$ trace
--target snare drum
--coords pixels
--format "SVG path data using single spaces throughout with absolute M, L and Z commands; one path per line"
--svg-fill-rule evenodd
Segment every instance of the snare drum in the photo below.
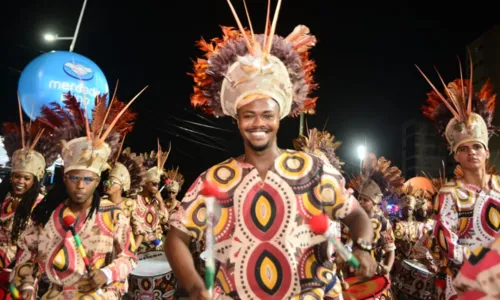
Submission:
M 128 295 L 129 295 L 130 299 L 147 300 L 173 299 L 174 293 L 175 293 L 176 279 L 169 264 L 164 252 L 160 251 L 152 251 L 149 252 L 138 254 L 138 258 L 139 262 L 136 268 L 131 272 L 129 284 L 130 284 Z
M 393 299 L 392 294 L 390 289 L 391 281 L 387 276 L 376 275 L 371 279 L 366 282 L 355 276 L 351 277 L 345 278 L 345 282 L 349 284 L 349 288 L 342 293 L 344 300 L 382 299 Z
M 416 261 L 410 260 L 404 260 L 401 265 L 400 273 L 394 276 L 395 282 L 395 287 L 404 293 L 410 296 L 416 297 L 418 299 L 428 299 L 433 297 L 435 288 L 434 285 L 435 274 L 429 271 L 426 266 Z

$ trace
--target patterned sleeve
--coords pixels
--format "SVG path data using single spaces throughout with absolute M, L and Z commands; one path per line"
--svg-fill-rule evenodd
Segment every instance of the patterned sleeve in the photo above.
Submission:
M 496 299 L 500 298 L 500 234 L 498 234 L 495 241 L 489 245 L 479 247 L 475 249 L 464 263 L 454 280 L 453 284 L 459 295 L 462 294 L 460 299 L 478 299 L 482 297 L 486 297 L 483 299 Z
M 195 241 L 203 240 L 203 234 L 205 226 L 206 217 L 204 213 L 200 213 L 200 211 L 205 210 L 205 201 L 203 197 L 200 193 L 202 186 L 203 178 L 207 175 L 204 173 L 198 177 L 186 193 L 178 210 L 171 215 L 169 223 L 170 227 L 174 227 L 179 230 L 193 237 Z
M 441 189 L 438 195 L 439 207 L 439 212 L 436 217 L 436 223 L 434 229 L 434 235 L 444 257 L 445 257 L 458 265 L 462 265 L 463 261 L 468 255 L 469 249 L 458 244 L 458 235 L 456 234 L 458 226 L 458 215 L 456 207 L 456 200 L 450 191 L 444 191 Z
M 396 250 L 394 239 L 394 235 L 391 223 L 386 219 L 387 218 L 382 217 L 383 223 L 382 221 L 381 236 L 382 246 L 383 250 L 387 252 Z
M 137 236 L 141 235 L 141 227 L 139 226 L 140 222 L 140 220 L 138 216 L 135 212 L 137 206 L 136 201 L 133 201 L 130 208 L 130 223 L 132 234 Z
M 131 223 L 132 231 L 135 236 L 144 236 L 146 235 L 146 231 L 143 225 L 142 226 L 143 222 L 140 216 L 139 205 L 138 206 L 136 202 L 133 209 L 131 213 Z M 138 197 L 136 201 L 143 201 Z
M 26 228 L 21 234 L 17 242 L 18 250 L 16 256 L 16 265 L 10 276 L 10 281 L 21 291 L 25 288 L 30 287 L 34 287 L 36 275 L 38 267 L 36 260 L 38 249 L 38 244 L 41 227 L 30 222 Z
M 137 257 L 134 253 L 135 249 L 134 248 L 131 236 L 130 226 L 128 223 L 121 210 L 114 210 L 114 218 L 116 222 L 114 229 L 114 249 L 117 257 L 108 265 L 105 268 L 111 271 L 112 277 L 111 275 L 112 281 L 122 281 L 126 280 L 130 272 L 134 269 L 138 262 Z
M 329 164 L 323 164 L 321 178 L 319 184 L 314 189 L 315 196 L 322 201 L 324 210 L 332 220 L 341 220 L 347 216 L 357 207 L 358 203 L 356 199 L 349 193 L 345 187 L 345 180 L 338 170 Z
M 167 225 L 169 221 L 169 213 L 167 207 L 162 202 L 162 205 L 158 205 L 158 214 L 160 219 L 160 223 L 164 225 Z

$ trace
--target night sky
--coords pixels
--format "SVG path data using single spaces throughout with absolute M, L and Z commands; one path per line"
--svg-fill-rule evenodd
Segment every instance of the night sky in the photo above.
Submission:
M 400 166 L 401 160 L 401 124 L 418 113 L 430 88 L 413 65 L 418 65 L 435 80 L 432 67 L 436 65 L 447 82 L 458 76 L 457 54 L 464 60 L 465 46 L 498 21 L 498 17 L 494 18 L 494 9 L 478 2 L 477 7 L 467 7 L 456 2 L 375 2 L 315 0 L 307 1 L 283 0 L 280 16 L 276 32 L 286 37 L 297 24 L 306 24 L 318 39 L 318 45 L 312 50 L 311 57 L 316 60 L 318 67 L 315 77 L 320 86 L 315 95 L 319 96 L 317 115 L 307 117 L 308 127 L 325 127 L 344 143 L 338 152 L 342 160 L 356 165 L 355 147 L 366 139 L 369 150 L 384 156 Z M 158 136 L 165 148 L 171 140 L 173 149 L 166 167 L 179 166 L 189 185 L 198 174 L 214 164 L 243 151 L 242 142 L 233 120 L 208 117 L 190 107 L 189 99 L 192 89 L 192 79 L 185 74 L 191 71 L 192 61 L 201 54 L 193 44 L 201 37 L 210 38 L 222 35 L 218 25 L 236 26 L 225 0 L 195 1 L 106 1 L 89 0 L 74 51 L 92 59 L 104 72 L 112 91 L 118 78 L 120 82 L 118 96 L 120 100 L 127 101 L 146 85 L 151 87 L 133 104 L 132 109 L 139 113 L 134 132 L 128 136 L 125 143 L 137 152 L 148 151 L 154 148 Z M 57 41 L 49 45 L 41 36 L 48 31 L 64 36 L 73 35 L 83 1 L 69 0 L 46 1 L 10 1 L 8 7 L 4 5 L 2 23 L 4 34 L 0 48 L 0 72 L 2 87 L 0 121 L 17 121 L 16 91 L 20 72 L 34 57 L 51 50 L 69 50 L 70 41 Z M 265 23 L 267 0 L 247 0 L 255 31 L 261 33 Z M 285 148 L 292 148 L 292 139 L 298 135 L 299 119 L 285 119 L 280 127 L 279 146 Z M 246 20 L 242 1 L 233 0 L 241 19 Z M 222 149 L 211 148 L 199 143 L 214 145 Z

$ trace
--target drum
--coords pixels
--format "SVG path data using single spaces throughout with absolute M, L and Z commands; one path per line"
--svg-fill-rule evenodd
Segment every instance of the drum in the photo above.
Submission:
M 139 262 L 136 268 L 130 273 L 129 290 L 128 295 L 129 299 L 150 300 L 173 299 L 174 297 L 176 282 L 177 281 L 174 275 L 164 252 L 160 251 L 152 251 L 149 252 L 138 254 L 138 258 Z
M 375 275 L 373 278 L 367 281 L 363 281 L 357 276 L 345 278 L 345 282 L 349 284 L 349 288 L 342 293 L 344 300 L 352 300 L 375 299 L 393 299 L 392 294 L 390 290 L 391 281 L 388 277 L 379 275 Z
M 435 274 L 429 271 L 426 266 L 416 261 L 410 260 L 404 260 L 401 265 L 401 268 L 399 274 L 395 274 L 394 279 L 394 284 L 397 289 L 406 294 L 414 297 L 418 299 L 431 299 L 434 295 L 435 286 L 434 285 Z

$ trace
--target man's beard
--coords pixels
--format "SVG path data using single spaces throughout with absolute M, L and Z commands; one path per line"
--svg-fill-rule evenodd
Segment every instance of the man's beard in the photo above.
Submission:
M 249 142 L 247 142 L 247 143 L 252 150 L 257 152 L 261 152 L 269 148 L 270 142 L 269 140 L 268 142 L 262 145 L 256 146 Z

